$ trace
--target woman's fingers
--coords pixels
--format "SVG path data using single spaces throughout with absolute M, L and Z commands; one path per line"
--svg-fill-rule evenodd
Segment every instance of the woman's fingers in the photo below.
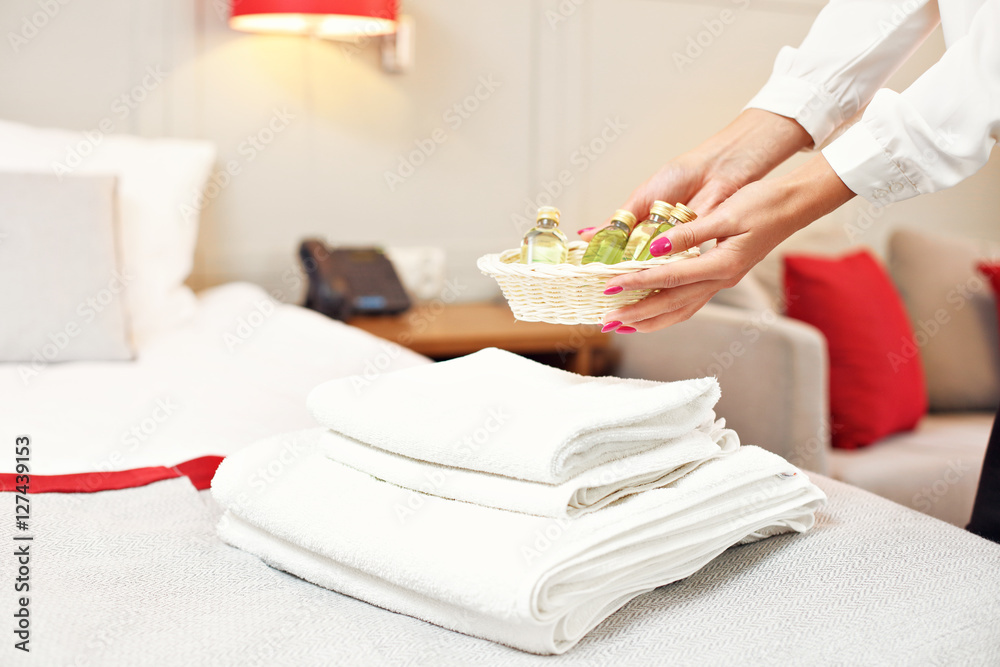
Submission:
M 726 281 L 713 280 L 698 282 L 653 294 L 634 304 L 617 309 L 606 314 L 603 319 L 607 322 L 620 321 L 623 325 L 634 327 L 640 331 L 655 330 L 646 326 L 650 323 L 656 321 L 659 316 L 684 310 L 692 304 L 704 304 L 717 292 L 726 286 Z M 657 325 L 653 328 L 663 328 Z
M 679 224 L 652 239 L 650 245 L 650 250 L 654 258 L 691 249 L 711 240 L 728 236 L 733 232 L 731 226 L 722 218 L 714 214 L 706 218 L 688 223 Z
M 629 211 L 636 216 L 637 222 L 647 218 L 651 207 L 654 201 L 661 200 L 671 203 L 683 201 L 695 195 L 702 186 L 704 179 L 701 164 L 697 168 L 669 163 L 631 193 L 621 208 Z M 579 237 L 588 242 L 597 231 L 611 223 L 610 216 L 602 224 L 578 230 Z M 706 200 L 713 202 L 713 208 L 719 199 L 717 194 L 709 194 Z
M 689 319 L 708 302 L 711 296 L 689 303 L 681 308 L 673 311 L 666 312 L 639 322 L 628 325 L 635 329 L 641 333 L 648 333 L 669 327 Z
M 601 229 L 607 226 L 607 223 L 596 226 L 588 227 L 577 230 L 577 233 L 582 240 L 588 242 L 592 239 L 595 234 Z
M 672 289 L 702 281 L 727 280 L 737 275 L 738 269 L 733 262 L 734 258 L 731 253 L 724 253 L 713 249 L 695 258 L 679 260 L 652 268 L 616 277 L 608 281 L 606 290 L 611 290 L 615 287 L 620 287 L 624 290 L 653 289 Z M 611 293 L 617 293 L 621 290 L 615 290 Z

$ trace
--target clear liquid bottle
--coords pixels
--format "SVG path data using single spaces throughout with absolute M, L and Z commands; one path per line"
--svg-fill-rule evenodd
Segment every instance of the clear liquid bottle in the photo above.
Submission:
M 674 208 L 664 201 L 656 200 L 651 207 L 648 218 L 635 226 L 630 235 L 623 256 L 622 261 L 638 260 L 640 256 L 660 225 L 668 221 Z
M 636 223 L 636 217 L 630 212 L 626 210 L 617 210 L 614 215 L 610 224 L 597 232 L 591 240 L 584 254 L 582 264 L 597 262 L 605 264 L 614 264 L 620 262 L 630 234 Z
M 557 264 L 566 262 L 568 257 L 567 238 L 559 228 L 560 212 L 556 207 L 542 207 L 538 209 L 536 220 L 536 226 L 524 235 L 521 246 L 520 262 L 525 264 L 536 263 Z
M 655 237 L 671 229 L 678 224 L 689 222 L 697 218 L 697 214 L 685 205 L 679 203 L 674 206 L 669 218 L 659 226 L 647 243 L 644 248 L 638 259 L 644 261 L 653 257 L 650 251 L 650 245 Z

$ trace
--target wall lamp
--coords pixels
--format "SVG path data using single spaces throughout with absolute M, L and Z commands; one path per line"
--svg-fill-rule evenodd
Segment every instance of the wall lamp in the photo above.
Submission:
M 325 39 L 361 42 L 377 37 L 381 44 L 383 66 L 387 71 L 396 73 L 408 70 L 412 64 L 413 38 L 413 25 L 409 18 L 398 14 L 398 0 L 232 0 L 229 27 L 243 32 L 312 36 Z

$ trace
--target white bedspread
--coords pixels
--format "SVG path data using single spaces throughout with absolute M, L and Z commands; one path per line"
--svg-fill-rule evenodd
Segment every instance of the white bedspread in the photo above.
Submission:
M 727 665 L 753 666 L 928 665 L 994 666 L 1000 663 L 1000 547 L 969 533 L 857 489 L 814 475 L 813 479 L 828 495 L 831 503 L 817 513 L 817 526 L 805 535 L 779 536 L 731 549 L 688 578 L 638 597 L 595 629 L 575 648 L 562 656 L 537 656 L 454 632 L 335 593 L 265 565 L 257 557 L 222 543 L 215 533 L 217 515 L 207 491 L 200 494 L 184 479 L 173 479 L 138 488 L 91 494 L 39 494 L 32 498 L 32 514 L 38 533 L 34 575 L 41 586 L 32 591 L 32 652 L 26 655 L 5 646 L 4 666 L 63 665 L 186 667 L 208 665 L 323 667 L 627 667 Z M 0 541 L 10 544 L 15 525 L 0 521 Z M 13 507 L 12 493 L 0 493 L 0 502 Z
M 201 292 L 197 316 L 185 326 L 154 338 L 142 349 L 136 362 L 88 362 L 52 364 L 24 380 L 18 363 L 0 363 L 0 442 L 11 443 L 16 435 L 29 434 L 34 442 L 32 473 L 53 474 L 174 464 L 206 454 L 226 455 L 262 437 L 316 425 L 305 406 L 307 393 L 320 383 L 335 377 L 379 373 L 427 362 L 422 356 L 300 307 L 275 304 L 261 288 L 245 283 L 233 283 Z M 13 456 L 0 458 L 0 473 L 13 471 Z

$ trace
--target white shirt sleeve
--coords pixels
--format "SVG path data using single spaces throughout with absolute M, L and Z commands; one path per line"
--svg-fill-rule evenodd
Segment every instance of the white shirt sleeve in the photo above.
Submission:
M 838 175 L 851 190 L 876 204 L 885 204 L 951 187 L 979 170 L 988 161 L 992 148 L 1000 138 L 1000 0 L 986 0 L 975 15 L 969 32 L 951 45 L 942 58 L 901 94 L 885 89 L 878 91 L 861 120 L 823 150 L 824 155 Z
M 856 114 L 937 25 L 939 18 L 937 3 L 931 0 L 831 0 L 821 11 L 799 48 L 785 47 L 778 53 L 771 78 L 747 106 L 766 110 L 795 120 L 812 136 L 815 146 L 819 146 L 841 125 Z

